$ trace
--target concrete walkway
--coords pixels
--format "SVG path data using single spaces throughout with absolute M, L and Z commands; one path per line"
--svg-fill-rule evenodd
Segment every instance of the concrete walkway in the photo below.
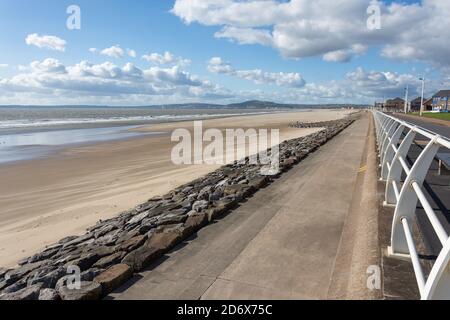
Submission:
M 225 217 L 199 231 L 197 235 L 180 245 L 163 259 L 108 297 L 114 299 L 326 299 L 328 294 L 338 251 L 345 221 L 351 205 L 357 176 L 360 169 L 368 131 L 369 118 L 364 116 L 350 127 L 266 188 L 258 192 L 245 203 Z

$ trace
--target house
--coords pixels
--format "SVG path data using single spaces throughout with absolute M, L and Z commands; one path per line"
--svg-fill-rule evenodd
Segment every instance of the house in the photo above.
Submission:
M 420 112 L 421 107 L 422 99 L 421 97 L 418 97 L 416 98 L 410 102 L 410 110 L 413 112 Z M 421 111 L 431 111 L 432 109 L 432 103 L 433 99 L 432 98 L 426 99 L 428 98 L 424 98 L 423 103 L 423 110 Z
M 433 106 L 433 111 L 443 111 L 448 112 L 450 94 L 450 90 L 441 90 L 433 96 L 433 100 L 432 104 Z
M 411 111 L 416 112 L 420 111 L 422 100 L 422 98 L 420 97 L 418 97 L 416 98 L 410 102 L 411 107 Z M 425 98 L 424 101 L 426 100 Z
M 387 100 L 384 106 L 385 110 L 389 112 L 393 112 L 404 111 L 405 105 L 405 100 L 402 99 L 397 97 L 398 98 Z
M 430 99 L 424 100 L 424 111 L 432 111 L 433 107 L 433 98 L 428 98 Z

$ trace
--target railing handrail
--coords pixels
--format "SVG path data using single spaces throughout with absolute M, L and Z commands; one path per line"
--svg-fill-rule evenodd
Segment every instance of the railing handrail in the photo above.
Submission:
M 422 135 L 431 140 L 432 139 L 437 136 L 438 136 L 438 140 L 435 142 L 437 143 L 444 147 L 450 149 L 450 139 L 437 134 L 430 130 L 416 125 L 408 122 L 383 113 L 386 117 L 393 119 L 399 123 L 410 129 L 414 129 L 418 133 Z
M 388 250 L 390 256 L 405 259 L 411 260 L 416 277 L 420 293 L 422 299 L 450 299 L 450 238 L 424 194 L 422 190 L 424 181 L 431 165 L 438 151 L 442 147 L 450 149 L 450 140 L 426 129 L 375 110 L 373 112 L 380 158 L 381 180 L 386 181 L 385 201 L 384 205 L 395 207 L 391 236 L 391 245 Z M 414 221 L 418 200 L 421 203 L 433 229 L 442 244 L 442 249 L 427 279 L 424 275 L 411 231 L 411 225 Z M 410 168 L 405 160 L 417 134 L 424 136 L 430 140 Z M 401 179 L 402 173 L 406 173 L 406 178 L 401 186 Z M 408 131 L 401 141 L 402 135 L 406 129 Z

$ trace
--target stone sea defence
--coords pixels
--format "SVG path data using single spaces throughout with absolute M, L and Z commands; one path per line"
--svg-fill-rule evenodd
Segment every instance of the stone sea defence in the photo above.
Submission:
M 331 127 L 336 125 L 341 121 L 339 120 L 332 120 L 332 121 L 312 122 L 297 122 L 290 124 L 290 127 L 297 128 L 322 128 Z
M 280 173 L 276 176 L 265 176 L 260 174 L 261 165 L 251 163 L 248 158 L 243 161 L 224 166 L 205 176 L 175 189 L 163 196 L 153 198 L 144 203 L 109 220 L 100 221 L 83 235 L 64 238 L 54 245 L 48 246 L 45 250 L 19 262 L 19 267 L 11 270 L 0 269 L 0 300 L 94 300 L 102 298 L 123 284 L 135 274 L 143 270 L 185 239 L 189 237 L 212 221 L 229 212 L 241 202 L 274 180 L 342 131 L 354 121 L 356 117 L 352 116 L 341 120 L 321 123 L 320 127 L 324 126 L 324 130 L 304 137 L 283 142 L 279 145 L 280 165 Z M 75 290 L 71 285 L 74 276 L 69 270 L 80 270 L 78 286 Z M 305 127 L 296 123 L 292 127 Z

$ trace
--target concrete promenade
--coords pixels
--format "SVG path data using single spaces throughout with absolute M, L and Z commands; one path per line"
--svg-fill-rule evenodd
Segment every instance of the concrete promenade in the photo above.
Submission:
M 352 240 L 352 236 L 344 235 L 346 220 L 355 202 L 355 189 L 359 177 L 365 174 L 365 156 L 370 116 L 364 115 L 347 129 L 273 183 L 260 191 L 228 215 L 199 231 L 197 235 L 184 242 L 146 271 L 140 274 L 107 298 L 112 299 L 325 299 L 330 297 L 330 291 L 334 291 L 333 284 L 338 283 L 345 288 L 348 275 L 335 269 L 349 264 L 342 262 L 336 265 L 343 253 L 347 252 L 346 247 L 354 244 L 340 241 L 344 239 Z M 334 292 L 331 297 L 337 297 Z

